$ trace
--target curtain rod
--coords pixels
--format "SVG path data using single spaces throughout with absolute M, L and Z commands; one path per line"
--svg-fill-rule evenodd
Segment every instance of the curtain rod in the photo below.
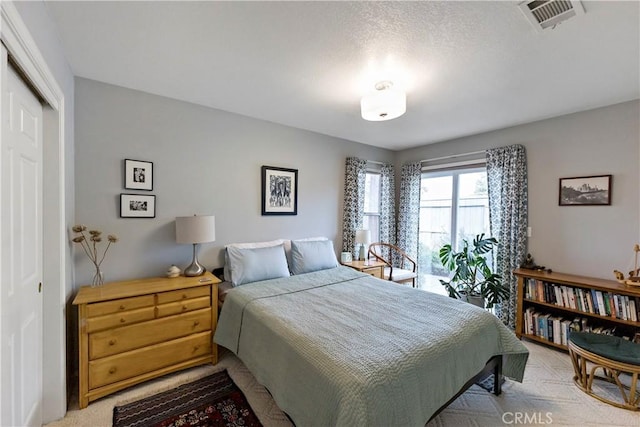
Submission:
M 484 153 L 486 153 L 486 150 L 480 150 L 482 151 L 477 151 L 473 152 L 458 154 L 451 155 L 428 159 L 421 160 L 420 163 L 436 161 L 449 159 L 458 157 L 462 157 L 474 155 Z

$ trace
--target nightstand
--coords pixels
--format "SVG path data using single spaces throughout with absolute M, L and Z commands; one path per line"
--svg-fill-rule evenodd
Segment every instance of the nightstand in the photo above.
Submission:
M 342 263 L 342 265 L 346 266 L 371 275 L 378 278 L 384 278 L 384 268 L 386 267 L 386 263 L 378 261 L 371 260 L 367 261 L 358 260 L 356 261 Z

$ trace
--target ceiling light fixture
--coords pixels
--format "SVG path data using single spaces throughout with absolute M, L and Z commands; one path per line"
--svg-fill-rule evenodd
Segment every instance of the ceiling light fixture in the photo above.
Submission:
M 361 114 L 363 119 L 370 121 L 382 121 L 394 119 L 403 115 L 406 111 L 406 95 L 403 91 L 393 88 L 393 83 L 390 81 L 380 81 L 375 86 L 376 91 L 362 97 L 361 102 Z

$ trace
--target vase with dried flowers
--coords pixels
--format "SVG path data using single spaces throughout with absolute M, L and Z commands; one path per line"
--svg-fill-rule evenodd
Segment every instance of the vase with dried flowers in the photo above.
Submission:
M 102 240 L 102 232 L 98 230 L 87 230 L 87 227 L 83 225 L 75 225 L 72 229 L 73 232 L 79 234 L 79 235 L 73 238 L 73 242 L 80 244 L 87 255 L 94 265 L 96 270 L 92 280 L 91 286 L 94 287 L 103 285 L 104 281 L 103 271 L 101 269 L 101 265 L 105 258 L 107 252 L 112 243 L 116 243 L 118 240 L 117 236 L 109 234 L 107 237 L 108 244 L 101 254 L 98 245 Z M 89 235 L 85 234 L 86 231 Z

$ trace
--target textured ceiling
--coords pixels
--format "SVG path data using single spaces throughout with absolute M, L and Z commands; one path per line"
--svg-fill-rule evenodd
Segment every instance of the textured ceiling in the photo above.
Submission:
M 640 98 L 640 2 L 584 2 L 586 13 L 545 32 L 537 32 L 525 18 L 515 2 L 108 2 L 45 2 L 56 25 L 69 62 L 76 75 L 359 142 L 398 150 Z M 407 114 L 388 122 L 367 122 L 360 118 L 359 100 L 377 81 L 390 79 L 407 91 Z

